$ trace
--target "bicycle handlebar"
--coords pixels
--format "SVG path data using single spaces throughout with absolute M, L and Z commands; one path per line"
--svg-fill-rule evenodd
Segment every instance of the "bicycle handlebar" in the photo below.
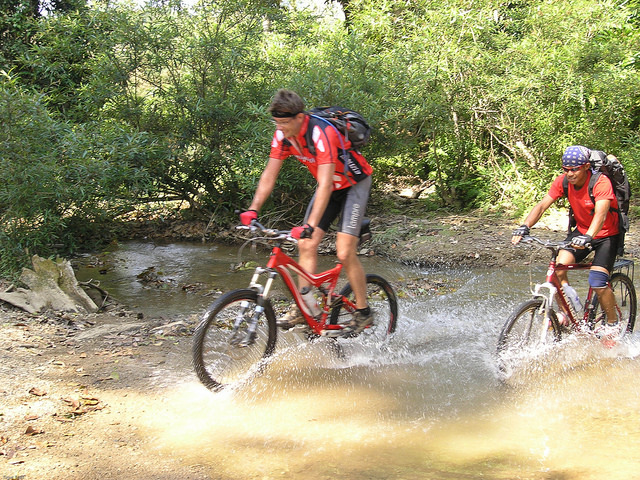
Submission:
M 254 219 L 249 226 L 242 225 L 236 226 L 236 229 L 241 230 L 249 230 L 252 232 L 258 231 L 263 234 L 268 238 L 272 240 L 284 240 L 296 243 L 299 241 L 297 239 L 291 236 L 291 230 L 281 230 L 268 228 L 261 224 L 261 223 Z
M 564 240 L 557 242 L 546 240 L 542 240 L 536 237 L 530 235 L 522 236 L 521 242 L 529 243 L 533 242 L 537 243 L 542 246 L 553 251 L 559 250 L 563 248 L 571 246 L 571 241 Z M 571 247 L 574 248 L 579 248 L 577 247 Z

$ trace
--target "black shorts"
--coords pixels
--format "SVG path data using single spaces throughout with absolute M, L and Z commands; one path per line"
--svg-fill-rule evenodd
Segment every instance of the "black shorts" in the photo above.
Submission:
M 619 237 L 617 234 L 612 236 L 592 240 L 590 248 L 580 249 L 575 249 L 570 247 L 562 248 L 573 254 L 577 263 L 583 261 L 592 251 L 596 252 L 592 261 L 592 266 L 599 266 L 607 269 L 610 275 L 617 255 Z M 568 241 L 577 236 L 582 235 L 576 228 L 564 239 Z
M 325 211 L 318 225 L 319 228 L 326 232 L 337 217 L 341 215 L 341 220 L 339 228 L 339 232 L 345 233 L 358 237 L 360 233 L 361 226 L 365 213 L 371 186 L 371 177 L 367 177 L 353 186 L 343 189 L 334 191 L 331 196 Z M 310 213 L 315 199 L 315 193 L 307 209 L 305 217 L 305 223 Z

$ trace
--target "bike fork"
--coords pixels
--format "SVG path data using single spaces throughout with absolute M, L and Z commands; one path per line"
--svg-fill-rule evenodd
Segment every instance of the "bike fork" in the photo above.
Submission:
M 540 309 L 542 309 L 544 314 L 544 322 L 541 330 L 539 333 L 541 342 L 544 342 L 548 333 L 549 328 L 551 325 L 550 310 L 549 306 L 553 304 L 553 299 L 557 292 L 557 290 L 554 285 L 549 282 L 536 285 L 533 292 L 534 297 L 541 298 L 542 302 Z M 541 292 L 542 288 L 548 290 L 548 296 Z
M 257 282 L 259 275 L 269 270 L 259 267 L 256 270 L 249 286 L 258 292 L 257 303 L 254 309 L 251 318 L 247 323 L 247 329 L 245 334 L 236 339 L 236 335 L 240 332 L 240 328 L 245 319 L 245 315 L 250 307 L 251 302 L 247 301 L 242 301 L 240 311 L 234 323 L 233 329 L 234 333 L 232 343 L 239 347 L 246 347 L 251 345 L 256 341 L 258 323 L 265 310 L 265 306 L 266 299 L 277 273 L 273 271 L 269 271 L 269 276 L 264 286 Z

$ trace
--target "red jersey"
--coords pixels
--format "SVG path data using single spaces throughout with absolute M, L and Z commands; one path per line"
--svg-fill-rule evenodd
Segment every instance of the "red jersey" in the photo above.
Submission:
M 577 189 L 570 182 L 568 185 L 567 197 L 574 213 L 577 228 L 582 234 L 586 233 L 591 223 L 595 206 L 589 195 L 588 186 L 592 173 L 590 170 L 588 176 L 583 186 Z M 592 193 L 596 201 L 605 199 L 611 201 L 610 205 L 610 209 L 617 209 L 618 205 L 611 182 L 604 174 L 601 174 L 594 186 Z M 617 214 L 609 210 L 604 223 L 601 229 L 594 238 L 598 239 L 615 235 L 619 233 L 619 219 Z M 548 194 L 555 200 L 564 196 L 563 189 L 563 181 L 566 174 L 562 174 L 555 179 L 549 190 Z
M 270 156 L 272 158 L 283 160 L 290 156 L 294 156 L 309 169 L 310 173 L 317 179 L 318 165 L 335 163 L 333 190 L 340 190 L 348 187 L 371 175 L 373 169 L 359 152 L 355 150 L 350 150 L 351 144 L 331 126 L 323 122 L 315 120 L 311 121 L 311 117 L 305 115 L 304 123 L 295 139 L 303 151 L 299 152 L 286 138 L 280 130 L 276 130 L 273 137 Z M 316 153 L 314 156 L 310 151 L 306 142 L 306 133 L 309 128 L 313 128 L 311 136 Z M 345 170 L 344 158 L 345 149 L 347 153 L 347 159 L 348 169 Z

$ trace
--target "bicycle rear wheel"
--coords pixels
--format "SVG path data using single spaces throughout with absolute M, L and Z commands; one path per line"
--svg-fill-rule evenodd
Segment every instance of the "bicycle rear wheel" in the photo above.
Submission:
M 357 337 L 368 340 L 381 342 L 388 338 L 396 329 L 398 313 L 397 297 L 392 287 L 387 280 L 378 275 L 372 274 L 366 275 L 367 297 L 368 306 L 371 308 L 374 320 L 373 324 L 360 333 Z M 342 302 L 331 309 L 330 324 L 334 324 L 346 323 L 351 319 L 353 311 Z M 341 291 L 340 294 L 355 303 L 355 297 L 353 293 L 351 285 L 347 284 Z
M 545 350 L 546 346 L 560 340 L 561 336 L 561 330 L 554 311 L 549 309 L 549 318 L 546 320 L 542 299 L 534 298 L 521 304 L 509 318 L 505 324 L 500 334 L 497 348 L 498 360 L 498 368 L 503 375 L 510 375 L 517 366 Z
M 244 380 L 252 375 L 260 372 L 265 365 L 265 359 L 274 353 L 277 335 L 275 314 L 270 303 L 266 301 L 263 309 L 258 304 L 258 294 L 254 290 L 242 289 L 228 292 L 216 300 L 205 312 L 194 334 L 192 350 L 193 365 L 200 381 L 210 389 L 218 390 L 226 385 Z M 255 327 L 255 336 L 251 332 L 251 327 Z
M 625 274 L 620 272 L 616 272 L 611 275 L 610 281 L 610 285 L 613 291 L 620 316 L 619 320 L 621 328 L 622 336 L 632 333 L 635 325 L 637 306 L 637 301 L 635 288 L 631 279 Z M 590 316 L 590 326 L 595 329 L 606 320 L 606 316 L 598 300 L 597 295 L 593 300 L 593 312 Z

